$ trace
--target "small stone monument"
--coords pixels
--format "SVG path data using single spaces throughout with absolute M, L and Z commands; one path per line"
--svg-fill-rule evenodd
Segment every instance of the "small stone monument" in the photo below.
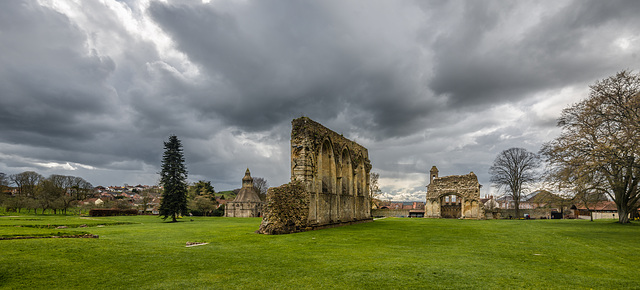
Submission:
M 227 202 L 225 208 L 225 217 L 261 217 L 263 210 L 264 202 L 261 201 L 257 191 L 253 186 L 253 179 L 251 176 L 248 167 L 242 180 L 242 187 L 235 199 L 231 202 Z

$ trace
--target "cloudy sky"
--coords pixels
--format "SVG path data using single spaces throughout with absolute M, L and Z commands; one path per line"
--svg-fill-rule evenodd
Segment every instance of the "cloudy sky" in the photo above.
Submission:
M 499 151 L 518 146 L 537 153 L 542 143 L 557 136 L 556 120 L 564 108 L 588 95 L 588 86 L 623 69 L 640 70 L 640 1 L 374 1 L 370 0 L 300 1 L 212 1 L 14 0 L 0 2 L 0 172 L 11 174 L 32 170 L 44 175 L 59 174 L 81 176 L 95 185 L 157 184 L 164 141 L 173 133 L 182 141 L 190 180 L 210 180 L 217 191 L 238 188 L 247 166 L 254 176 L 265 177 L 273 187 L 290 181 L 290 120 L 306 115 L 368 148 L 374 171 L 380 173 L 384 197 L 396 200 L 424 200 L 429 168 L 435 164 L 443 175 L 477 173 L 485 195 L 496 191 L 490 186 L 488 170 Z

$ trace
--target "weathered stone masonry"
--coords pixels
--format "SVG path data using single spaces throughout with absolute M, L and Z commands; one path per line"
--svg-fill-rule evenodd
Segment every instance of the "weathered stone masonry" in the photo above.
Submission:
M 483 207 L 480 202 L 480 185 L 476 175 L 472 172 L 466 175 L 456 175 L 441 177 L 438 176 L 438 170 L 434 165 L 430 172 L 430 183 L 427 187 L 427 192 L 425 208 L 425 218 L 459 218 L 484 219 L 484 212 Z
M 369 178 L 371 167 L 367 149 L 335 132 L 308 118 L 302 117 L 292 121 L 291 146 L 291 179 L 301 181 L 309 195 L 309 225 L 315 227 L 327 225 L 346 223 L 371 219 L 370 211 Z

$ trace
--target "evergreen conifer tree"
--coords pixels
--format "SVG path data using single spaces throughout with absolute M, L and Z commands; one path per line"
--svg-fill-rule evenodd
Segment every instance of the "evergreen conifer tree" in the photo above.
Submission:
M 175 223 L 178 215 L 187 215 L 187 194 L 188 190 L 187 183 L 187 171 L 184 163 L 185 161 L 183 155 L 181 142 L 175 135 L 171 135 L 168 142 L 164 142 L 165 151 L 163 156 L 160 182 L 164 189 L 162 196 L 162 200 L 159 211 L 159 215 L 165 220 L 170 216 Z

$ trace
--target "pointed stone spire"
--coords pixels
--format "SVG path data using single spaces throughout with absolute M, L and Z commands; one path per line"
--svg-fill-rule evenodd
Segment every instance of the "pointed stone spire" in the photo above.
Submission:
M 242 180 L 242 187 L 253 187 L 253 178 L 251 177 L 250 170 L 247 168 L 245 175 Z

